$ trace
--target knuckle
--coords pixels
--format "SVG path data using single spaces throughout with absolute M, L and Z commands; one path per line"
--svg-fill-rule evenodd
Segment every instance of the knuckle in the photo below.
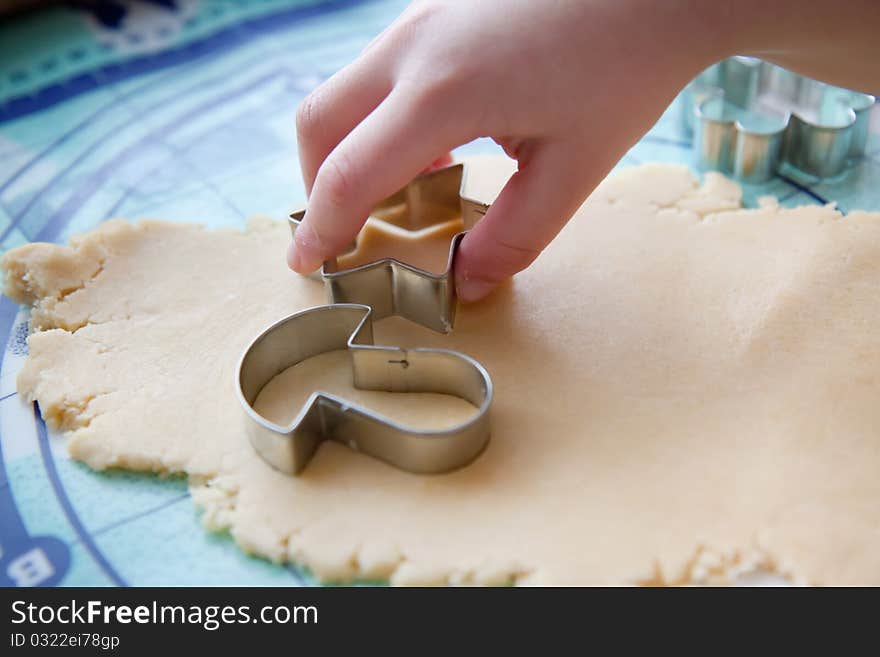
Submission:
M 502 240 L 496 240 L 495 247 L 496 258 L 508 275 L 512 275 L 527 268 L 540 254 L 541 250 L 531 247 L 526 247 L 506 242 Z
M 443 61 L 431 65 L 430 70 L 425 70 L 423 61 L 415 60 L 411 67 L 402 73 L 399 82 L 405 85 L 410 94 L 410 101 L 416 111 L 438 114 L 456 115 L 459 122 L 464 120 L 463 114 L 470 117 L 475 113 L 475 109 L 484 106 L 478 89 L 481 89 L 480 72 L 469 62 L 443 58 Z
M 461 81 L 454 71 L 438 71 L 431 74 L 429 78 L 417 82 L 409 86 L 409 102 L 411 111 L 415 114 L 421 116 L 443 117 L 450 122 L 454 119 L 460 123 L 463 119 L 462 115 L 454 111 L 456 107 L 461 105 Z
M 345 208 L 354 196 L 355 191 L 353 169 L 349 159 L 343 153 L 335 153 L 326 159 L 321 166 L 316 179 L 316 187 L 324 197 L 325 201 L 333 208 Z
M 417 101 L 424 109 L 428 109 L 440 107 L 447 103 L 456 90 L 460 80 L 454 71 L 443 71 L 438 71 L 432 75 L 429 80 L 422 84 L 416 97 Z
M 318 126 L 320 119 L 320 103 L 318 91 L 314 91 L 305 98 L 298 107 L 296 115 L 296 128 L 299 137 L 307 139 L 318 133 Z
M 443 9 L 443 4 L 435 0 L 419 0 L 408 7 L 397 26 L 400 31 L 410 38 L 417 38 L 425 29 L 430 30 L 430 24 L 434 20 L 436 15 Z
M 540 249 L 525 247 L 494 238 L 490 238 L 478 247 L 469 247 L 468 252 L 467 264 L 462 273 L 465 278 L 478 278 L 498 285 L 515 274 L 527 268 L 540 254 Z
M 445 76 L 443 71 L 457 66 L 461 61 L 453 56 L 452 46 L 443 34 L 448 31 L 443 14 L 448 13 L 449 8 L 446 3 L 435 0 L 421 0 L 410 5 L 388 31 L 388 40 L 395 45 L 395 49 L 399 55 L 407 55 L 398 58 L 396 77 L 416 82 Z

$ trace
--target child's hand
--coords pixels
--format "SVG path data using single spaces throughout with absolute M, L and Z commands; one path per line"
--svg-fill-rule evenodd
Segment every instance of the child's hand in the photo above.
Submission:
M 519 168 L 489 211 L 465 238 L 458 253 L 456 286 L 463 301 L 474 301 L 532 262 L 627 149 L 643 135 L 687 81 L 705 67 L 741 47 L 744 31 L 736 27 L 739 14 L 754 22 L 755 13 L 742 3 L 639 0 L 481 0 L 417 1 L 352 63 L 316 90 L 301 106 L 297 119 L 301 163 L 309 199 L 308 211 L 288 254 L 289 266 L 302 273 L 312 271 L 349 244 L 362 226 L 372 206 L 407 183 L 441 154 L 480 136 L 490 136 L 518 161 Z M 840 14 L 841 0 L 831 10 Z M 792 11 L 805 12 L 801 2 Z

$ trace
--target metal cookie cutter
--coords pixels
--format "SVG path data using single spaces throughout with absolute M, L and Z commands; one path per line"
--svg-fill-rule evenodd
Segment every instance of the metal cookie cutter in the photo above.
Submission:
M 448 221 L 451 216 L 461 216 L 464 230 L 451 240 L 446 272 L 435 274 L 392 258 L 386 258 L 347 269 L 340 269 L 336 258 L 324 261 L 321 273 L 331 303 L 361 303 L 372 307 L 375 319 L 398 315 L 443 334 L 449 332 L 454 324 L 456 305 L 454 278 L 454 266 L 457 249 L 464 235 L 488 209 L 489 205 L 464 195 L 466 172 L 463 164 L 456 164 L 418 177 L 404 188 L 376 206 L 371 214 L 408 230 L 417 230 Z M 293 235 L 305 214 L 304 209 L 290 215 L 290 227 Z
M 836 87 L 810 79 L 756 58 L 735 57 L 720 62 L 700 74 L 688 87 L 692 108 L 685 112 L 685 123 L 693 132 L 697 164 L 703 168 L 718 169 L 732 174 L 746 182 L 763 182 L 770 179 L 784 161 L 811 176 L 828 177 L 839 175 L 848 165 L 864 154 L 868 133 L 869 111 L 876 101 L 873 96 Z
M 470 462 L 484 449 L 489 437 L 489 409 L 493 393 L 491 380 L 485 369 L 475 360 L 454 351 L 422 348 L 410 349 L 373 345 L 371 308 L 357 304 L 336 304 L 311 308 L 282 319 L 262 332 L 246 349 L 236 370 L 236 393 L 250 419 L 250 442 L 265 461 L 284 473 L 297 474 L 306 466 L 321 442 L 326 439 L 335 440 L 405 470 L 416 473 L 439 473 L 462 467 Z M 472 403 L 477 409 L 476 414 L 465 422 L 442 430 L 422 430 L 409 428 L 336 396 L 321 392 L 314 392 L 289 426 L 281 426 L 269 421 L 254 410 L 253 403 L 264 385 L 283 370 L 310 357 L 346 347 L 351 355 L 355 388 L 396 392 L 435 392 L 455 395 Z

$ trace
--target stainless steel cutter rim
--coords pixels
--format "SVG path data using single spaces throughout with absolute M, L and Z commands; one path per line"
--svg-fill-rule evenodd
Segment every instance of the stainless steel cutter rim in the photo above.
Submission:
M 784 124 L 780 129 L 764 131 L 751 129 L 746 127 L 739 119 L 718 119 L 706 113 L 704 109 L 708 103 L 724 99 L 724 93 L 722 89 L 718 89 L 713 91 L 704 99 L 695 105 L 693 109 L 695 116 L 700 122 L 713 124 L 719 126 L 732 126 L 739 134 L 762 137 L 774 137 L 783 135 L 791 118 L 795 116 L 795 112 L 789 112 L 784 118 Z M 855 121 L 855 115 L 852 120 Z
M 412 189 L 421 190 L 432 184 L 440 188 L 444 205 L 453 203 L 450 181 L 455 185 L 454 202 L 461 215 L 463 230 L 451 237 L 445 271 L 438 273 L 428 271 L 392 257 L 381 258 L 352 267 L 340 269 L 336 258 L 323 261 L 319 275 L 327 287 L 329 303 L 362 303 L 372 306 L 377 318 L 396 314 L 441 333 L 449 333 L 454 323 L 456 311 L 455 262 L 458 249 L 469 228 L 488 211 L 489 205 L 465 194 L 468 170 L 464 163 L 458 163 L 419 176 L 398 192 L 378 204 L 374 209 L 388 206 L 396 198 L 395 206 L 400 203 L 399 197 Z M 291 234 L 295 233 L 307 211 L 300 210 L 289 215 Z M 369 273 L 379 271 L 388 271 L 388 278 L 380 282 Z M 408 199 L 404 202 L 421 203 L 417 193 L 415 199 Z M 445 219 L 429 225 L 442 225 L 451 220 Z M 429 285 L 414 284 L 412 278 Z
M 853 127 L 858 119 L 859 113 L 871 108 L 876 103 L 876 98 L 871 95 L 854 92 L 859 98 L 864 100 L 864 105 L 857 108 L 853 104 L 843 109 L 843 113 L 849 118 L 844 125 L 834 126 L 825 125 L 811 120 L 795 109 L 779 114 L 783 126 L 777 129 L 764 131 L 757 129 L 748 128 L 738 119 L 718 119 L 706 113 L 705 108 L 709 103 L 724 99 L 724 89 L 717 89 L 708 93 L 706 98 L 695 104 L 693 111 L 698 120 L 716 125 L 729 126 L 734 126 L 739 134 L 768 137 L 785 134 L 791 119 L 797 119 L 813 131 L 834 134 Z
M 457 247 L 463 237 L 470 230 L 472 222 L 466 216 L 465 207 L 469 209 L 471 214 L 476 214 L 483 216 L 488 211 L 489 205 L 464 194 L 467 181 L 468 169 L 464 163 L 456 163 L 420 176 L 415 180 L 428 178 L 435 175 L 442 175 L 452 171 L 461 170 L 461 181 L 459 187 L 459 201 L 462 211 L 461 219 L 464 229 L 452 237 L 445 271 L 438 273 L 429 271 L 414 266 L 392 257 L 381 258 L 345 269 L 337 269 L 335 258 L 324 261 L 321 268 L 321 276 L 326 279 L 331 279 L 365 270 L 386 263 L 393 263 L 408 270 L 436 280 L 447 278 L 452 271 Z M 293 233 L 300 224 L 307 212 L 304 208 L 289 214 L 289 221 Z M 438 226 L 451 220 L 436 223 Z M 356 247 L 354 242 L 351 247 Z
M 244 349 L 235 369 L 234 385 L 236 396 L 248 418 L 258 426 L 292 442 L 296 439 L 296 432 L 310 413 L 325 400 L 339 405 L 342 413 L 357 414 L 379 425 L 413 438 L 435 441 L 464 435 L 483 424 L 485 429 L 472 442 L 478 443 L 467 451 L 464 458 L 450 466 L 415 470 L 401 466 L 394 459 L 377 454 L 370 455 L 401 469 L 422 474 L 439 474 L 463 467 L 478 457 L 488 444 L 489 436 L 488 414 L 494 395 L 494 387 L 489 373 L 479 362 L 467 355 L 453 350 L 432 348 L 417 348 L 405 349 L 400 347 L 360 343 L 358 339 L 365 328 L 371 329 L 373 310 L 364 304 L 330 304 L 307 308 L 280 319 L 259 333 Z M 455 396 L 474 404 L 476 411 L 468 420 L 443 429 L 418 429 L 398 422 L 382 414 L 333 394 L 319 391 L 311 393 L 289 425 L 283 426 L 269 420 L 255 410 L 243 391 L 242 380 L 248 358 L 259 344 L 274 332 L 301 317 L 315 313 L 330 312 L 341 309 L 361 310 L 363 314 L 344 345 L 351 354 L 355 351 L 392 352 L 439 355 L 464 362 L 479 375 L 483 393 L 479 405 L 461 394 Z M 250 442 L 263 460 L 282 472 L 297 474 L 307 465 L 311 455 L 296 469 L 291 470 L 283 466 L 255 440 L 255 434 L 250 432 Z M 255 400 L 267 383 L 284 369 L 325 351 L 314 353 L 281 368 L 260 384 L 253 396 Z M 356 362 L 353 357 L 351 365 L 353 377 L 355 376 Z M 323 435 L 320 441 L 334 439 L 329 435 Z M 357 446 L 348 442 L 349 446 L 359 451 Z
M 409 264 L 393 257 L 382 258 L 348 268 L 339 270 L 327 271 L 326 262 L 322 267 L 321 275 L 325 279 L 330 281 L 353 274 L 386 266 L 391 266 L 401 268 L 419 275 L 427 279 L 438 281 L 448 280 L 453 269 L 454 261 L 459 244 L 468 231 L 462 231 L 455 234 L 451 239 L 448 258 L 445 270 L 441 273 L 431 272 Z
M 476 424 L 489 408 L 493 399 L 494 389 L 489 373 L 478 361 L 463 353 L 448 349 L 420 347 L 405 349 L 399 347 L 369 344 L 358 344 L 354 342 L 356 336 L 371 317 L 373 311 L 368 305 L 341 303 L 309 307 L 280 319 L 265 329 L 249 343 L 240 357 L 235 371 L 236 389 L 237 397 L 249 416 L 263 426 L 282 433 L 289 433 L 298 425 L 314 399 L 318 397 L 326 397 L 341 401 L 348 407 L 356 408 L 389 424 L 404 428 L 409 433 L 428 437 L 440 434 L 458 433 L 461 429 Z M 360 349 L 382 351 L 394 349 L 404 352 L 423 352 L 448 355 L 465 361 L 480 373 L 486 384 L 485 398 L 478 407 L 474 417 L 464 422 L 442 430 L 422 430 L 408 427 L 381 414 L 347 401 L 331 393 L 317 391 L 312 393 L 292 422 L 286 426 L 279 425 L 270 421 L 253 409 L 242 393 L 240 381 L 242 367 L 253 346 L 271 332 L 299 316 L 319 311 L 331 311 L 335 308 L 358 308 L 364 310 L 364 316 L 353 332 L 346 345 L 347 349 Z

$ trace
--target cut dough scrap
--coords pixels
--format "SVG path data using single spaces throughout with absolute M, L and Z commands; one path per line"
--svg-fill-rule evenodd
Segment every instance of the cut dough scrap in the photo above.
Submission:
M 261 328 L 287 314 L 325 301 L 321 283 L 294 275 L 284 266 L 287 227 L 262 222 L 243 234 L 156 222 L 109 222 L 69 246 L 29 245 L 6 254 L 7 294 L 34 307 L 30 354 L 18 382 L 22 395 L 38 400 L 49 424 L 68 433 L 71 455 L 93 466 L 186 473 L 208 528 L 227 528 L 243 549 L 277 560 L 295 560 L 325 579 L 386 578 L 397 584 L 471 583 L 600 584 L 717 581 L 760 564 L 798 581 L 825 584 L 880 584 L 880 349 L 880 213 L 852 212 L 845 219 L 831 207 L 737 209 L 739 188 L 713 175 L 702 186 L 682 167 L 651 165 L 623 171 L 605 181 L 536 263 L 481 304 L 461 308 L 454 331 L 445 337 L 393 317 L 376 325 L 376 343 L 451 348 L 475 357 L 489 370 L 495 385 L 491 444 L 472 465 L 439 477 L 407 474 L 336 443 L 324 443 L 301 477 L 284 476 L 264 464 L 247 443 L 244 416 L 233 393 L 233 369 L 242 349 Z M 456 409 L 416 399 L 385 407 L 433 420 Z M 483 160 L 493 176 L 505 165 Z

